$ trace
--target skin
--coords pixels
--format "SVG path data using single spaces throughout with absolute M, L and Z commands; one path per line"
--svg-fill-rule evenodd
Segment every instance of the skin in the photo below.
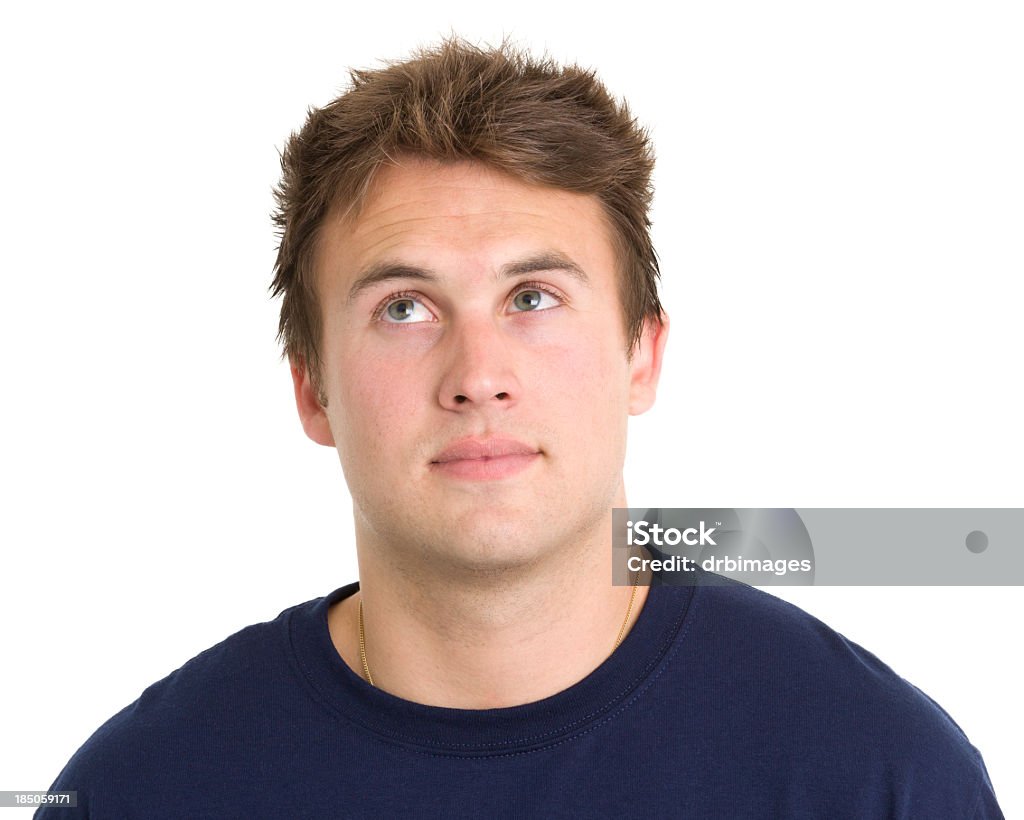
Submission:
M 382 169 L 357 216 L 327 218 L 315 261 L 323 322 L 323 406 L 301 362 L 291 362 L 296 401 L 308 437 L 337 450 L 353 500 L 361 592 L 333 606 L 328 619 L 333 642 L 346 663 L 362 676 L 357 644 L 357 606 L 363 600 L 368 661 L 377 686 L 409 701 L 459 708 L 513 706 L 547 697 L 581 680 L 611 654 L 633 590 L 612 586 L 609 556 L 612 507 L 627 506 L 622 478 L 628 415 L 644 412 L 653 404 L 669 322 L 646 324 L 641 340 L 628 357 L 609 230 L 597 198 L 531 185 L 473 163 L 440 164 L 412 159 Z M 434 463 L 454 441 L 518 440 L 529 454 L 490 462 Z M 629 622 L 635 622 L 648 590 L 639 588 Z M 521 272 L 524 261 L 542 269 Z

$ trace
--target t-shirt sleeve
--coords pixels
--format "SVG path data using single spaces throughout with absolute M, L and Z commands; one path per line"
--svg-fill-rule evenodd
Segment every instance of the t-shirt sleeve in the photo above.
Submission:
M 106 753 L 111 725 L 120 715 L 116 715 L 99 728 L 73 755 L 50 786 L 49 791 L 73 791 L 77 793 L 76 808 L 56 806 L 42 806 L 33 814 L 34 820 L 65 820 L 114 816 L 110 814 L 98 814 L 95 809 L 94 793 L 101 792 L 105 768 L 115 764 Z
M 997 803 L 993 787 L 984 764 L 979 755 L 979 765 L 981 769 L 981 776 L 977 795 L 973 812 L 970 816 L 970 820 L 1005 820 L 1004 815 Z

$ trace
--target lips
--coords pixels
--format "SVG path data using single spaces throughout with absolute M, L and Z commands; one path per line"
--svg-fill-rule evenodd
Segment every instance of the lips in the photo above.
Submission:
M 494 459 L 509 456 L 526 456 L 538 454 L 540 450 L 517 440 L 496 438 L 484 439 L 467 438 L 455 442 L 447 447 L 433 459 L 432 463 L 441 464 L 457 461 L 468 460 Z
M 431 462 L 432 470 L 448 478 L 475 481 L 507 478 L 526 469 L 541 456 L 539 449 L 516 440 L 499 438 L 467 438 L 453 442 L 441 451 Z

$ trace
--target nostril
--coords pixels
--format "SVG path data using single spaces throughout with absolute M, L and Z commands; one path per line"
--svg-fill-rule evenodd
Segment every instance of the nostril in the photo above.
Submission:
M 467 397 L 463 395 L 458 395 L 456 396 L 455 397 L 455 401 L 460 404 L 465 402 L 466 400 L 467 402 Z
M 505 400 L 508 396 L 507 392 L 501 392 L 495 395 L 495 397 L 500 400 Z

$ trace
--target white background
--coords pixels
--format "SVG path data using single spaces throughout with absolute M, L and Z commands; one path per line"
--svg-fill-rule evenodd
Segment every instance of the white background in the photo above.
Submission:
M 87 735 L 151 683 L 234 631 L 356 579 L 349 502 L 335 454 L 304 439 L 274 339 L 277 307 L 267 295 L 276 243 L 269 221 L 279 148 L 310 106 L 327 103 L 345 83 L 345 68 L 401 56 L 449 31 L 492 43 L 506 34 L 535 49 L 594 68 L 653 132 L 659 156 L 655 234 L 673 326 L 659 403 L 632 424 L 626 486 L 634 506 L 1023 506 L 1024 445 L 1020 368 L 1024 206 L 1024 26 L 1019 5 L 981 2 L 685 3 L 672 13 L 638 2 L 608 5 L 400 3 L 377 15 L 341 2 L 203 7 L 57 3 L 7 14 L 0 40 L 3 87 L 3 349 L 8 357 L 2 406 L 3 692 L 0 789 L 45 789 Z M 783 593 L 875 653 L 947 708 L 984 755 L 1006 816 L 1024 815 L 1020 642 L 1023 605 L 1019 589 L 821 588 Z

